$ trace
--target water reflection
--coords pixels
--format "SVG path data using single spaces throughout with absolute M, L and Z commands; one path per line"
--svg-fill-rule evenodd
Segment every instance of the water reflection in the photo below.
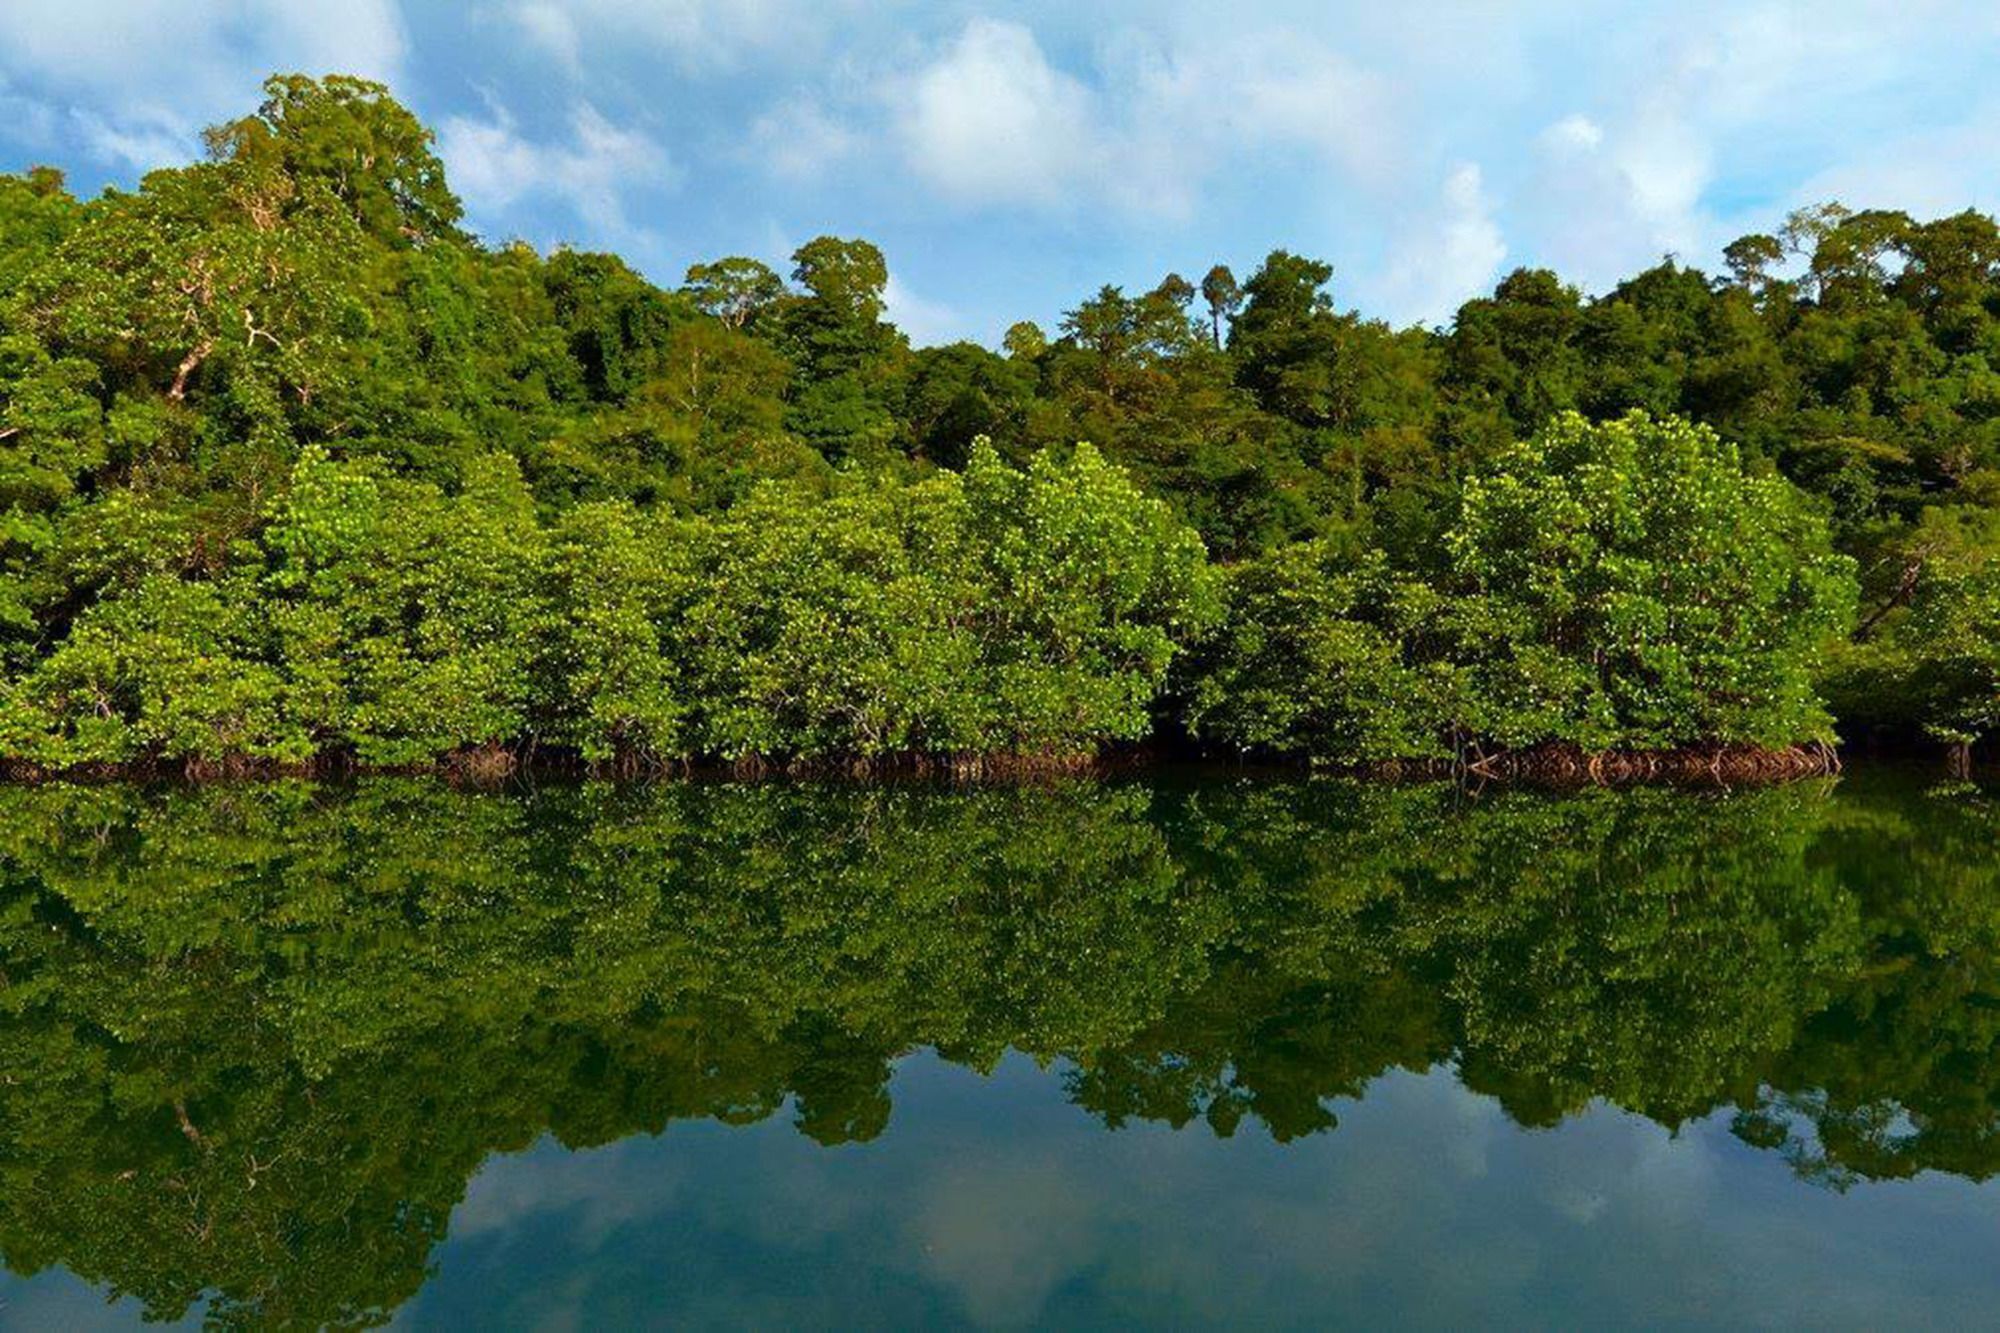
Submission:
M 891 1070 L 913 1050 L 982 1074 L 1018 1051 L 1063 1081 L 1064 1124 L 992 1129 L 948 1155 L 965 1188 L 927 1196 L 925 1253 L 975 1319 L 1048 1314 L 1092 1219 L 1109 1207 L 1136 1227 L 1144 1170 L 1080 1172 L 1059 1157 L 982 1174 L 979 1151 L 1126 1126 L 1159 1147 L 1259 1127 L 1263 1200 L 1283 1202 L 1286 1155 L 1419 1089 L 1525 1127 L 1564 1124 L 1595 1103 L 1783 1166 L 1820 1194 L 1931 1169 L 1982 1182 L 2000 1165 L 2000 875 L 1994 806 L 1978 793 L 1853 780 L 1733 793 L 1592 792 L 1568 796 L 1210 779 L 972 790 L 700 785 L 464 794 L 423 781 L 173 789 L 35 787 L 0 789 L 0 1242 L 14 1272 L 60 1266 L 162 1318 L 314 1323 L 378 1319 L 416 1296 L 473 1174 L 488 1157 L 610 1144 L 684 1120 L 736 1126 L 784 1116 L 831 1176 L 845 1160 L 816 1146 L 872 1143 L 891 1120 Z M 460 1247 L 503 1231 L 505 1171 L 484 1177 L 455 1220 Z M 874 1206 L 851 1181 L 783 1210 L 792 1227 Z M 1549 1197 L 1580 1214 L 1626 1205 L 1587 1182 Z M 589 1186 L 577 1206 L 616 1229 L 624 1191 Z M 1346 1220 L 1302 1216 L 1276 1228 L 1296 1244 Z M 1479 1258 L 1504 1267 L 1508 1247 L 1489 1240 Z M 912 1287 L 907 1318 L 935 1316 Z M 549 1189 L 515 1182 L 543 1210 Z M 1003 1235 L 1028 1248 L 996 1260 Z

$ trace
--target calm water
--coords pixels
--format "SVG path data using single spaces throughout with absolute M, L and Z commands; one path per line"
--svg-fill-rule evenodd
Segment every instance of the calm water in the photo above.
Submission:
M 1214 776 L 989 790 L 701 785 L 463 793 L 420 780 L 209 788 L 0 788 L 0 1324 L 41 1328 L 161 1320 L 442 1327 L 688 1325 L 1985 1325 L 2000 1314 L 2000 795 L 1880 771 L 1747 793 L 1483 793 Z

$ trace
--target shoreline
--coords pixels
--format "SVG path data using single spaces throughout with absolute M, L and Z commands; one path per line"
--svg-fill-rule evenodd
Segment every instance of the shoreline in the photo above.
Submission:
M 1666 750 L 1589 752 L 1554 744 L 1515 751 L 1471 752 L 1457 757 L 1334 764 L 1296 755 L 1227 755 L 1142 746 L 1083 756 L 1001 753 L 984 755 L 912 753 L 864 758 L 697 760 L 623 760 L 592 764 L 571 753 L 489 747 L 464 750 L 425 764 L 373 765 L 336 755 L 302 763 L 242 757 L 217 761 L 137 761 L 54 769 L 0 759 L 0 784 L 230 783 L 291 780 L 336 781 L 385 776 L 426 777 L 465 787 L 495 787 L 517 779 L 550 778 L 626 782 L 814 780 L 888 784 L 939 782 L 949 785 L 1043 781 L 1071 777 L 1107 777 L 1173 770 L 1330 777 L 1388 784 L 1437 781 L 1550 788 L 1766 785 L 1841 774 L 1846 766 L 1842 749 L 1822 742 L 1776 749 L 1741 745 L 1692 746 Z M 1954 770 L 1946 755 L 1937 755 L 1940 769 Z M 1878 747 L 1857 747 L 1862 754 L 1887 754 Z

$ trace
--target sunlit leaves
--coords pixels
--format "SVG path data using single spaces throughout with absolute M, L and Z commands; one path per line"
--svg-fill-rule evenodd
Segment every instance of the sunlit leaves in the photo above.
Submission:
M 1447 536 L 1452 592 L 1471 599 L 1485 622 L 1470 656 L 1473 700 L 1492 704 L 1476 729 L 1512 745 L 1554 739 L 1590 748 L 1664 748 L 1710 740 L 1779 745 L 1827 737 L 1830 723 L 1813 689 L 1820 652 L 1851 625 L 1855 595 L 1852 561 L 1833 553 L 1824 523 L 1788 482 L 1744 471 L 1735 452 L 1703 427 L 1635 416 L 1595 426 L 1571 414 L 1501 457 L 1493 469 L 1466 482 L 1459 519 Z

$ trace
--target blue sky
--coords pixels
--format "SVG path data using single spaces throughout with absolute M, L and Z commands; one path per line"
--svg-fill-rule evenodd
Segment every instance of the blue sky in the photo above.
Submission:
M 1049 322 L 1104 281 L 1145 288 L 1171 270 L 1196 278 L 1218 259 L 1246 272 L 1278 245 L 1332 261 L 1338 302 L 1398 321 L 1436 322 L 1517 264 L 1548 264 L 1593 291 L 1668 252 L 1708 265 L 1734 235 L 1773 228 L 1789 208 L 1826 199 L 1933 214 L 2000 203 L 2000 6 L 1961 0 L 1791 3 L 1194 3 L 1190 0 L 1039 0 L 1011 5 L 912 0 L 0 0 L 0 170 L 50 161 L 88 191 L 197 154 L 200 126 L 250 109 L 267 71 L 345 72 L 381 77 L 431 125 L 475 227 L 488 237 L 616 250 L 665 284 L 694 261 L 742 252 L 776 263 L 817 233 L 867 236 L 889 256 L 892 315 L 920 340 L 995 339 L 1017 317 Z

